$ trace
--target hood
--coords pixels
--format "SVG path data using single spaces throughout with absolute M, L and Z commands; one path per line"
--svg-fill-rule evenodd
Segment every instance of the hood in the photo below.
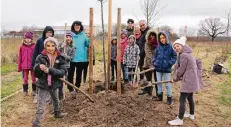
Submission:
M 130 35 L 128 39 L 133 38 L 134 39 L 134 43 L 132 44 L 136 44 L 136 37 L 134 35 Z M 130 45 L 130 40 L 129 43 Z
M 148 31 L 145 37 L 147 43 L 148 42 L 148 38 L 152 32 L 153 33 L 156 35 L 157 42 L 158 41 L 157 32 L 155 30 L 151 29 L 149 30 Z
M 186 44 L 187 45 L 183 46 L 183 53 L 192 53 L 192 48 L 191 48 Z
M 50 26 L 46 26 L 43 32 L 42 37 L 44 39 L 46 39 L 46 33 L 49 31 L 53 32 L 52 33 L 52 38 L 54 35 L 54 29 Z
M 79 34 L 80 33 L 84 30 L 84 26 L 83 26 L 81 21 L 74 21 L 72 24 L 71 28 L 71 32 L 76 33 L 74 34 Z M 79 25 L 80 26 L 80 30 L 78 31 L 79 32 L 75 31 L 74 27 L 75 25 Z
M 113 46 L 113 40 L 117 40 L 117 38 L 116 37 L 112 37 L 111 43 Z M 116 44 L 117 44 L 117 43 L 116 42 Z
M 166 38 L 167 42 L 167 44 L 170 44 L 169 36 L 170 35 L 166 33 L 168 32 L 162 32 L 164 31 L 160 32 L 159 32 L 157 40 L 158 40 L 159 44 L 163 45 L 160 41 L 160 34 L 164 34 Z

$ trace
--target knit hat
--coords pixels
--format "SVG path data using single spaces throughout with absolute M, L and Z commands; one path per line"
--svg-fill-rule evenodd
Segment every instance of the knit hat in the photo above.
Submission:
M 183 36 L 181 37 L 179 38 L 181 39 L 177 39 L 173 44 L 173 46 L 176 44 L 182 44 L 180 45 L 185 46 L 187 39 L 187 38 Z
M 121 36 L 123 34 L 128 35 L 128 33 L 126 29 L 122 29 L 121 32 Z
M 66 36 L 68 36 L 72 37 L 72 33 L 69 31 L 67 31 L 66 34 Z
M 33 32 L 29 32 L 31 31 L 27 32 L 24 34 L 24 35 L 25 40 L 26 38 L 33 39 Z
M 44 48 L 47 42 L 54 42 L 55 43 L 57 48 L 58 48 L 59 43 L 57 39 L 53 37 L 47 37 L 49 38 L 45 39 L 44 44 Z

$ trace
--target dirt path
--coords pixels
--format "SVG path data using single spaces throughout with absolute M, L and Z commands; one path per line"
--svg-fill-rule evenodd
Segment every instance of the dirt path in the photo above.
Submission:
M 137 94 L 138 90 L 130 90 L 120 97 L 117 97 L 116 93 L 112 91 L 106 92 L 104 91 L 97 94 L 93 95 L 93 97 L 96 101 L 94 104 L 86 100 L 84 96 L 80 94 L 77 95 L 77 99 L 72 100 L 67 92 L 67 98 L 62 104 L 62 109 L 70 114 L 68 116 L 62 119 L 54 119 L 52 113 L 51 115 L 52 110 L 51 106 L 47 106 L 45 115 L 42 121 L 42 126 L 45 127 L 86 127 L 130 127 L 134 126 L 139 127 L 163 127 L 168 126 L 166 121 L 174 119 L 177 115 L 179 106 L 178 100 L 179 102 L 179 89 L 180 85 L 178 83 L 173 85 L 173 89 L 174 103 L 170 106 L 164 104 L 166 98 L 164 95 L 164 102 L 156 102 L 152 101 L 150 96 L 138 96 Z M 225 107 L 220 105 L 218 102 L 219 96 L 219 91 L 214 85 L 225 80 L 222 76 L 216 76 L 212 75 L 210 79 L 205 79 L 205 89 L 200 93 L 195 95 L 196 108 L 195 111 L 196 120 L 192 121 L 188 119 L 185 120 L 184 127 L 196 127 L 201 126 L 211 127 L 215 126 L 220 127 L 231 127 L 231 121 L 230 117 L 226 118 L 222 111 Z M 3 103 L 2 104 L 2 127 L 30 127 L 36 110 L 36 105 L 32 103 L 33 97 L 31 96 L 23 97 L 21 93 L 16 96 Z M 94 70 L 94 76 L 95 80 L 101 80 L 104 72 L 100 69 L 101 63 L 96 63 Z

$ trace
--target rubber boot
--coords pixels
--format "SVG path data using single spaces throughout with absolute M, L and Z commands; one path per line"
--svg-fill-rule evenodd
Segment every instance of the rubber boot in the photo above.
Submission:
M 57 118 L 62 118 L 68 115 L 66 114 L 68 113 L 63 113 L 60 111 L 55 111 L 54 113 L 54 117 Z
M 151 96 L 152 96 L 153 86 L 148 86 L 147 91 L 148 95 Z
M 23 92 L 24 96 L 27 96 L 28 94 L 28 84 L 23 84 Z
M 36 84 L 33 84 L 32 82 L 32 95 L 35 96 L 36 94 Z
M 155 97 L 152 98 L 153 100 L 158 101 L 163 101 L 163 92 L 160 93 L 160 95 L 159 93 L 157 98 Z
M 171 105 L 172 101 L 172 97 L 167 97 L 166 105 L 167 103 L 167 105 Z

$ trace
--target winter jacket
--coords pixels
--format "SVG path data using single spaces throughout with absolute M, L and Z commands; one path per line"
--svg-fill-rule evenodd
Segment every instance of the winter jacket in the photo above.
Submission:
M 37 56 L 43 51 L 44 47 L 44 42 L 46 38 L 46 33 L 49 31 L 53 32 L 52 33 L 52 38 L 54 35 L 54 31 L 52 27 L 50 26 L 46 26 L 43 32 L 42 37 L 37 40 L 33 54 L 32 63 L 32 68 L 35 64 L 35 61 Z
M 111 44 L 111 59 L 115 61 L 117 61 L 117 45 L 115 44 Z
M 144 31 L 141 31 L 141 35 L 139 40 L 139 44 L 138 44 L 140 51 L 140 56 L 144 57 L 145 55 L 145 46 L 146 38 L 145 38 L 147 33 L 150 28 L 151 27 L 147 27 Z
M 73 32 L 72 31 L 73 37 L 74 46 L 76 47 L 76 50 L 74 58 L 72 61 L 73 62 L 85 62 L 89 61 L 87 59 L 87 47 L 89 47 L 89 39 L 85 34 L 83 31 L 81 32 L 77 34 L 76 34 Z
M 134 68 L 136 67 L 140 51 L 138 46 L 134 41 L 134 44 L 131 44 L 127 45 L 125 50 L 124 55 L 123 64 L 124 64 L 129 68 Z
M 33 53 L 35 46 L 35 44 L 33 43 L 30 45 L 28 45 L 22 44 L 20 47 L 18 58 L 18 70 L 16 71 L 20 72 L 25 69 L 33 69 L 32 64 L 32 59 Z
M 171 43 L 169 41 L 168 37 L 164 32 L 160 32 L 158 35 L 159 44 L 157 48 L 156 47 L 156 52 L 153 58 L 153 65 L 155 69 L 157 72 L 166 73 L 171 73 L 172 71 L 172 67 L 175 63 L 177 58 L 177 54 L 176 53 L 173 49 Z M 162 44 L 160 41 L 160 35 L 161 33 L 165 35 L 167 40 L 167 43 L 166 44 Z
M 183 48 L 183 53 L 180 54 L 176 65 L 175 66 L 176 71 L 175 72 L 174 77 L 174 81 L 177 81 L 181 79 L 182 77 L 182 85 L 180 91 L 181 92 L 187 93 L 191 93 L 196 92 L 202 89 L 203 88 L 202 75 L 202 64 L 200 60 L 195 59 L 192 55 L 192 49 L 187 45 L 186 44 Z
M 128 38 L 130 35 L 134 35 L 134 26 L 132 29 L 128 28 L 126 29 L 128 33 Z
M 70 61 L 72 61 L 74 57 L 76 48 L 72 45 L 66 45 L 65 49 L 66 53 L 64 54 L 67 60 L 67 65 L 66 63 L 68 69 L 69 67 L 70 69 Z M 64 48 L 61 47 L 64 42 L 60 43 L 58 47 L 60 52 L 64 53 Z
M 145 56 L 143 68 L 149 68 L 153 67 L 152 63 L 152 59 L 155 54 L 156 50 L 156 48 L 152 48 L 148 41 L 148 39 L 151 33 L 155 33 L 156 34 L 156 38 L 157 36 L 157 32 L 151 29 L 151 30 L 148 31 L 146 35 L 145 50 Z M 155 39 L 158 41 L 157 38 Z
M 123 62 L 123 60 L 125 49 L 128 44 L 129 41 L 127 37 L 126 39 L 121 39 L 120 43 L 121 47 L 121 62 Z
M 49 59 L 45 50 L 43 50 L 40 55 L 36 58 L 34 69 L 35 78 L 36 76 L 38 79 L 36 83 L 37 87 L 41 88 L 42 89 L 51 89 L 55 90 L 55 89 L 60 87 L 62 83 L 63 82 L 58 79 L 61 78 L 65 75 L 67 71 L 66 66 L 66 60 L 64 55 L 59 52 L 57 58 L 56 56 L 55 62 L 53 68 L 50 67 L 49 70 L 49 75 L 53 76 L 52 77 L 52 84 L 49 88 L 47 79 L 48 75 L 48 74 L 43 72 L 40 68 L 40 64 L 45 64 L 48 68 L 50 65 Z

